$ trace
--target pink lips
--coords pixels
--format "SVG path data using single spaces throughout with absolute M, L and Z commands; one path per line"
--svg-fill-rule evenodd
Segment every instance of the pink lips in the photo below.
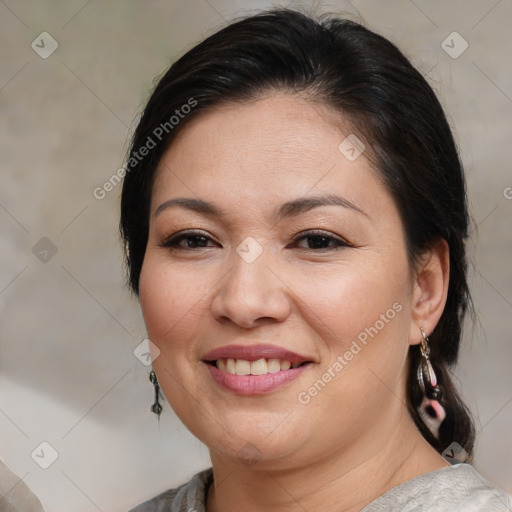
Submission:
M 294 352 L 271 345 L 231 345 L 218 348 L 209 352 L 204 356 L 203 360 L 213 379 L 223 387 L 239 395 L 260 395 L 269 393 L 295 379 L 312 365 L 306 364 L 301 366 L 263 375 L 235 375 L 219 369 L 214 365 L 209 363 L 221 359 L 242 359 L 250 361 L 254 361 L 262 358 L 269 359 L 273 358 L 282 360 L 286 360 L 295 365 L 311 360 Z

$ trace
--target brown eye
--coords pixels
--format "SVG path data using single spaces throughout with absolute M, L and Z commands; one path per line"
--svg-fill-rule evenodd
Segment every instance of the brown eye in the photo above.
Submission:
M 295 239 L 295 245 L 301 248 L 316 250 L 322 250 L 337 249 L 341 247 L 350 247 L 350 244 L 339 238 L 332 236 L 330 233 L 322 231 L 313 231 L 311 232 L 305 233 Z M 305 241 L 305 245 L 301 245 L 303 241 Z
M 212 239 L 201 232 L 186 232 L 173 235 L 160 244 L 158 246 L 175 249 L 190 249 L 205 248 L 215 246 L 215 245 L 208 245 L 210 241 L 213 243 Z

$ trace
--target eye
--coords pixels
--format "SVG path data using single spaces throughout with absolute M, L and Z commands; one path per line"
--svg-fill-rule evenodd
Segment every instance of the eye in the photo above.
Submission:
M 334 236 L 328 232 L 320 230 L 314 230 L 302 234 L 294 240 L 294 245 L 300 248 L 316 250 L 316 251 L 335 250 L 344 247 L 352 247 L 352 245 L 346 241 L 340 238 Z M 305 245 L 301 243 L 305 240 Z
M 190 231 L 186 232 L 181 232 L 173 235 L 164 240 L 159 246 L 171 249 L 182 249 L 186 250 L 218 246 L 210 237 L 203 232 L 197 231 Z M 207 244 L 212 241 L 212 246 Z

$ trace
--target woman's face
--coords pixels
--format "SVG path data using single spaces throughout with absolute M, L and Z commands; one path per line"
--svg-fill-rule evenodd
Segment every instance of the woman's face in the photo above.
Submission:
M 387 433 L 405 418 L 406 355 L 410 343 L 412 278 L 408 264 L 402 224 L 396 206 L 363 153 L 355 159 L 360 148 L 350 149 L 350 129 L 337 128 L 328 109 L 291 95 L 277 94 L 245 104 L 225 105 L 201 115 L 184 127 L 160 162 L 152 194 L 149 237 L 140 280 L 140 301 L 149 336 L 160 352 L 153 364 L 166 399 L 186 426 L 217 455 L 233 462 L 277 468 L 310 463 L 366 439 L 365 448 L 369 452 L 385 441 Z M 307 363 L 287 370 L 288 363 Z M 207 361 L 219 359 L 219 369 Z

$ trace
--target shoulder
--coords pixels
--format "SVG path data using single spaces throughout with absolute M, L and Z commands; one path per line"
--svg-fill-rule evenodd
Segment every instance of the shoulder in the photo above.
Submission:
M 405 512 L 418 512 L 422 511 L 437 512 L 510 512 L 511 508 L 509 497 L 502 489 L 488 481 L 475 470 L 471 465 L 462 463 L 421 475 L 395 487 L 369 504 L 362 512 L 380 512 L 389 510 Z
M 14 512 L 22 510 L 25 512 L 43 512 L 43 508 L 38 498 L 32 493 L 23 480 L 13 473 L 0 459 L 0 510 L 3 512 Z
M 196 474 L 186 483 L 176 488 L 168 490 L 134 508 L 129 512 L 205 512 L 205 507 L 206 495 L 208 488 L 212 481 L 213 477 L 213 472 L 211 467 Z

